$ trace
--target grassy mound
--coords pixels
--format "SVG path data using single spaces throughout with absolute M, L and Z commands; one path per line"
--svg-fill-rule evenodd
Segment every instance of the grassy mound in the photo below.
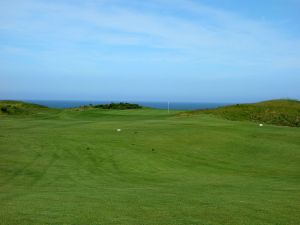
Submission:
M 203 113 L 216 115 L 226 119 L 238 121 L 248 120 L 251 121 L 285 126 L 300 127 L 300 101 L 294 100 L 289 100 L 282 99 L 278 100 L 274 100 L 261 102 L 253 104 L 239 104 L 217 108 L 218 109 L 204 110 L 197 110 L 186 114 L 194 114 Z
M 20 101 L 5 100 L 1 100 L 0 103 L 0 115 L 29 115 L 43 113 L 51 111 L 52 110 L 47 107 L 35 104 L 28 103 Z

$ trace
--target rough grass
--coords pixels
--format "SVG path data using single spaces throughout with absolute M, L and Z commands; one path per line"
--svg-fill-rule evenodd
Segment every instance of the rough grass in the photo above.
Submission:
M 237 121 L 249 121 L 260 122 L 284 126 L 300 127 L 300 101 L 294 100 L 286 100 L 276 100 L 268 101 L 252 104 L 240 104 L 222 107 L 216 109 L 204 110 L 197 110 L 190 112 L 186 112 L 181 115 L 193 115 L 201 113 L 215 115 L 227 119 Z
M 50 109 L 47 107 L 35 104 L 23 102 L 22 101 L 2 100 L 0 102 L 0 115 L 20 115 L 22 116 L 26 115 L 28 116 L 37 114 L 41 114 L 54 113 L 55 111 L 59 111 L 60 110 Z
M 217 225 L 300 225 L 300 128 L 281 127 L 269 125 L 262 127 L 250 122 L 235 122 L 201 114 L 190 117 L 178 117 L 161 110 L 140 109 L 138 110 L 90 110 L 86 111 L 64 110 L 41 114 L 9 116 L 5 115 L 0 116 L 0 224 L 10 225 L 65 224 L 174 225 L 178 224 Z M 120 127 L 123 132 L 115 132 Z

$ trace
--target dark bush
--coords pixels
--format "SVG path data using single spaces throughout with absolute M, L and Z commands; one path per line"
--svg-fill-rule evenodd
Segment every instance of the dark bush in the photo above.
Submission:
M 120 102 L 120 103 L 103 104 L 95 105 L 91 106 L 94 108 L 107 109 L 116 109 L 120 110 L 131 109 L 139 109 L 143 107 L 137 104 L 127 103 Z
M 1 106 L 1 111 L 4 113 L 8 113 L 8 108 L 4 106 L 2 108 Z

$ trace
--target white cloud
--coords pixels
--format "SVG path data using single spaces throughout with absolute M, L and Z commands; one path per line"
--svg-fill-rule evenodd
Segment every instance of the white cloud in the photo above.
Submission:
M 237 63 L 246 66 L 289 67 L 300 68 L 300 41 L 286 36 L 269 23 L 246 19 L 236 13 L 218 9 L 187 0 L 174 0 L 130 1 L 130 4 L 124 4 L 124 1 L 101 1 L 89 1 L 73 4 L 67 1 L 26 1 L 26 3 L 17 1 L 1 2 L 0 33 L 12 35 L 21 35 L 24 41 L 39 43 L 43 46 L 42 51 L 55 52 L 58 48 L 65 47 L 60 52 L 68 54 L 77 52 L 79 45 L 83 42 L 89 42 L 94 45 L 95 50 L 88 49 L 84 51 L 80 50 L 79 54 L 84 54 L 101 59 L 106 58 L 113 61 L 115 55 L 105 56 L 96 49 L 102 45 L 116 46 L 137 46 L 141 48 L 152 48 L 155 53 L 142 52 L 128 53 L 126 59 L 141 60 L 144 56 L 146 60 L 169 58 L 176 51 L 176 59 L 186 59 L 196 62 L 200 61 L 218 65 L 223 64 L 233 65 Z M 170 54 L 160 53 L 162 49 L 166 51 L 170 50 Z M 121 53 L 116 58 L 125 54 Z

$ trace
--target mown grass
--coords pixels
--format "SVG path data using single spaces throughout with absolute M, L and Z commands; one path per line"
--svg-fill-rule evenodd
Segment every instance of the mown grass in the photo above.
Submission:
M 238 225 L 300 225 L 300 128 L 283 127 L 268 125 L 260 127 L 255 123 L 224 120 L 205 114 L 199 114 L 189 117 L 178 117 L 176 112 L 169 114 L 164 110 L 139 109 L 135 110 L 92 110 L 83 111 L 67 110 L 28 115 L 0 115 L 0 224 L 12 225 L 45 224 L 80 224 L 165 225 L 169 224 Z M 116 132 L 119 127 L 122 131 Z

